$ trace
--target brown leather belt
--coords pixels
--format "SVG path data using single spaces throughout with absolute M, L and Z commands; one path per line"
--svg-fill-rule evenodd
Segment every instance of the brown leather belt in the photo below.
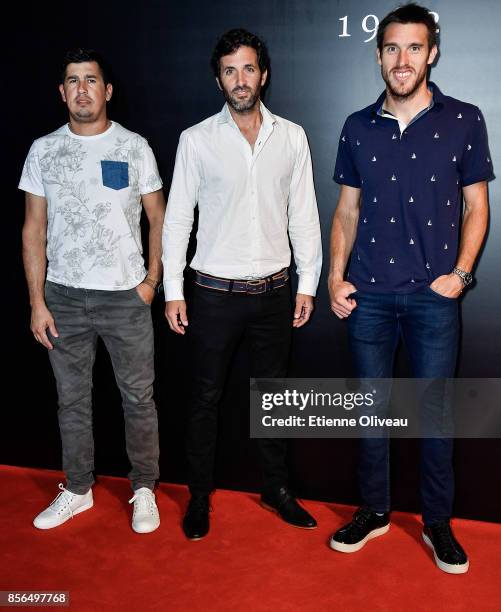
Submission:
M 284 286 L 288 281 L 289 277 L 287 267 L 279 272 L 261 279 L 246 280 L 228 279 L 216 277 L 196 271 L 195 282 L 198 286 L 214 289 L 225 292 L 234 293 L 243 293 L 251 295 L 256 295 L 272 291 Z

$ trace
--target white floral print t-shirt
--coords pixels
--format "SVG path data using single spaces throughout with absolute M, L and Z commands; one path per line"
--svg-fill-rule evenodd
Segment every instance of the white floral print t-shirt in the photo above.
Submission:
M 48 205 L 47 254 L 48 263 L 47 280 L 76 288 L 107 290 L 127 290 L 139 284 L 146 275 L 142 253 L 140 221 L 142 207 L 141 196 L 161 189 L 162 185 L 153 152 L 144 138 L 113 121 L 105 132 L 92 136 L 81 136 L 71 133 L 68 124 L 48 135 L 34 141 L 25 162 L 19 188 L 35 195 L 45 197 Z

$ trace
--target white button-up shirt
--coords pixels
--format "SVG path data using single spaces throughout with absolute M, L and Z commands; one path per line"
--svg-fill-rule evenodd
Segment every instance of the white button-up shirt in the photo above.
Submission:
M 196 253 L 190 265 L 193 269 L 221 278 L 249 280 L 266 277 L 290 265 L 291 256 L 289 238 L 292 245 L 299 278 L 298 293 L 315 295 L 321 270 L 322 256 L 320 229 L 309 148 L 303 127 L 271 114 L 261 102 L 262 124 L 253 149 L 240 131 L 226 104 L 221 112 L 181 133 L 163 229 L 163 256 L 165 300 L 183 300 L 183 273 L 186 263 L 186 252 L 193 223 L 195 205 L 199 206 L 199 216 Z

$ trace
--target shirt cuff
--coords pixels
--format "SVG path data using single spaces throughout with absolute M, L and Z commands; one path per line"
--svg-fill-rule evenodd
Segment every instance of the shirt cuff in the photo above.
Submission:
M 184 300 L 183 287 L 183 281 L 173 280 L 164 280 L 164 287 L 165 301 Z
M 305 294 L 306 295 L 315 296 L 318 283 L 318 279 L 317 275 L 313 274 L 302 274 L 299 276 L 297 293 Z

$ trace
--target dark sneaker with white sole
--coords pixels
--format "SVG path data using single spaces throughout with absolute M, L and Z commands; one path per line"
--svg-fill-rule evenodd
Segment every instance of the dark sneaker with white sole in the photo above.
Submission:
M 448 521 L 446 521 L 430 526 L 425 526 L 422 536 L 424 541 L 433 551 L 436 564 L 443 572 L 454 574 L 461 574 L 467 572 L 469 567 L 469 562 L 465 552 L 453 535 L 452 530 Z
M 335 550 L 342 552 L 349 553 L 357 552 L 370 540 L 386 533 L 389 529 L 389 512 L 379 515 L 367 508 L 360 508 L 354 513 L 352 521 L 344 526 L 331 536 L 330 543 L 330 547 Z

